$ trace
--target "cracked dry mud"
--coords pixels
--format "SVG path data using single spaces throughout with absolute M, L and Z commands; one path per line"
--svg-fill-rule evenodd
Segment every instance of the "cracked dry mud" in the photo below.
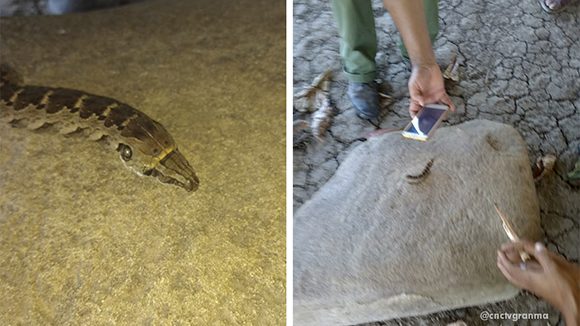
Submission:
M 458 53 L 460 82 L 447 84 L 447 89 L 457 107 L 457 113 L 450 115 L 447 126 L 478 118 L 482 118 L 511 124 L 521 133 L 528 145 L 531 165 L 538 156 L 552 153 L 558 157 L 554 173 L 541 180 L 536 187 L 541 208 L 541 222 L 549 248 L 559 252 L 572 261 L 578 262 L 580 247 L 580 189 L 569 184 L 565 179 L 566 172 L 574 166 L 577 148 L 580 144 L 580 13 L 578 2 L 557 15 L 549 15 L 543 12 L 536 1 L 509 1 L 473 2 L 454 0 L 440 2 L 440 34 L 434 45 L 439 64 L 444 68 L 454 52 Z M 356 118 L 354 110 L 346 95 L 347 80 L 340 74 L 339 39 L 329 2 L 294 0 L 294 85 L 297 90 L 308 84 L 316 75 L 326 69 L 332 69 L 335 77 L 331 85 L 331 98 L 338 111 L 323 144 L 311 140 L 294 147 L 294 209 L 298 208 L 332 176 L 346 155 L 361 142 L 360 138 L 373 130 L 373 126 Z M 382 112 L 381 128 L 403 127 L 409 120 L 407 84 L 410 66 L 401 59 L 397 46 L 398 36 L 392 20 L 379 1 L 373 1 L 379 47 L 376 59 L 380 78 L 390 85 L 395 102 Z M 531 312 L 548 313 L 550 325 L 563 324 L 560 314 L 546 303 L 523 291 L 515 299 L 488 305 L 461 309 L 418 317 L 372 323 L 378 325 L 412 324 L 417 325 L 445 324 L 461 319 L 472 325 L 483 324 L 479 316 L 482 311 L 499 312 Z M 294 119 L 310 119 L 309 115 L 302 114 L 294 110 Z M 490 324 L 508 323 L 512 321 L 495 321 Z

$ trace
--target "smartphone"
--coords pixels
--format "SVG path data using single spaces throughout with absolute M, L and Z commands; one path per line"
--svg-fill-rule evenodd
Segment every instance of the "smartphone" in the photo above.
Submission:
M 446 114 L 449 108 L 448 106 L 440 104 L 429 104 L 424 107 L 412 120 L 405 128 L 402 132 L 403 137 L 424 141 L 425 141 L 432 135 L 441 122 L 446 118 Z

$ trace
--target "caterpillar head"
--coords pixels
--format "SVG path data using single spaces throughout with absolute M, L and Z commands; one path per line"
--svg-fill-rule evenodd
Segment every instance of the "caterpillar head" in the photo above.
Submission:
M 123 142 L 119 144 L 117 149 L 121 159 L 127 167 L 140 175 L 156 177 L 160 182 L 178 186 L 190 192 L 197 190 L 199 186 L 199 180 L 190 164 L 179 151 L 172 137 L 161 124 L 143 115 L 140 115 L 130 121 L 127 125 L 121 132 L 121 136 L 123 136 Z

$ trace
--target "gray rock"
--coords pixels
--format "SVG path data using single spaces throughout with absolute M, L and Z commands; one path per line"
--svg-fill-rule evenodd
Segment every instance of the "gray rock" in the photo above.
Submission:
M 294 218 L 294 322 L 298 325 L 352 324 L 421 314 L 503 300 L 514 296 L 517 292 L 500 273 L 495 263 L 497 249 L 507 238 L 492 204 L 496 202 L 511 219 L 521 236 L 533 239 L 540 238 L 539 208 L 525 143 L 515 129 L 503 124 L 481 120 L 475 120 L 452 127 L 440 129 L 429 142 L 408 141 L 395 132 L 373 138 L 355 148 L 339 167 L 335 175 L 296 212 Z M 420 173 L 430 159 L 435 159 L 429 172 L 419 183 L 408 183 L 406 175 Z

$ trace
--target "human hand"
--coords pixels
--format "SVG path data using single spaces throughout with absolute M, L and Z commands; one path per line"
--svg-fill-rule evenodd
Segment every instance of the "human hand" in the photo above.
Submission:
M 542 298 L 562 312 L 565 317 L 567 325 L 580 325 L 580 267 L 568 261 L 561 256 L 546 249 L 543 244 L 539 243 L 534 244 L 526 239 L 519 242 L 503 244 L 497 254 L 497 266 L 507 279 L 516 286 L 527 290 Z M 535 259 L 523 262 L 520 257 L 519 251 L 525 252 Z
M 450 110 L 454 112 L 455 111 L 455 107 L 445 90 L 444 83 L 440 68 L 437 64 L 429 64 L 427 65 L 413 65 L 411 76 L 408 84 L 410 95 L 410 102 L 409 112 L 412 118 L 427 104 L 442 103 L 449 106 Z

